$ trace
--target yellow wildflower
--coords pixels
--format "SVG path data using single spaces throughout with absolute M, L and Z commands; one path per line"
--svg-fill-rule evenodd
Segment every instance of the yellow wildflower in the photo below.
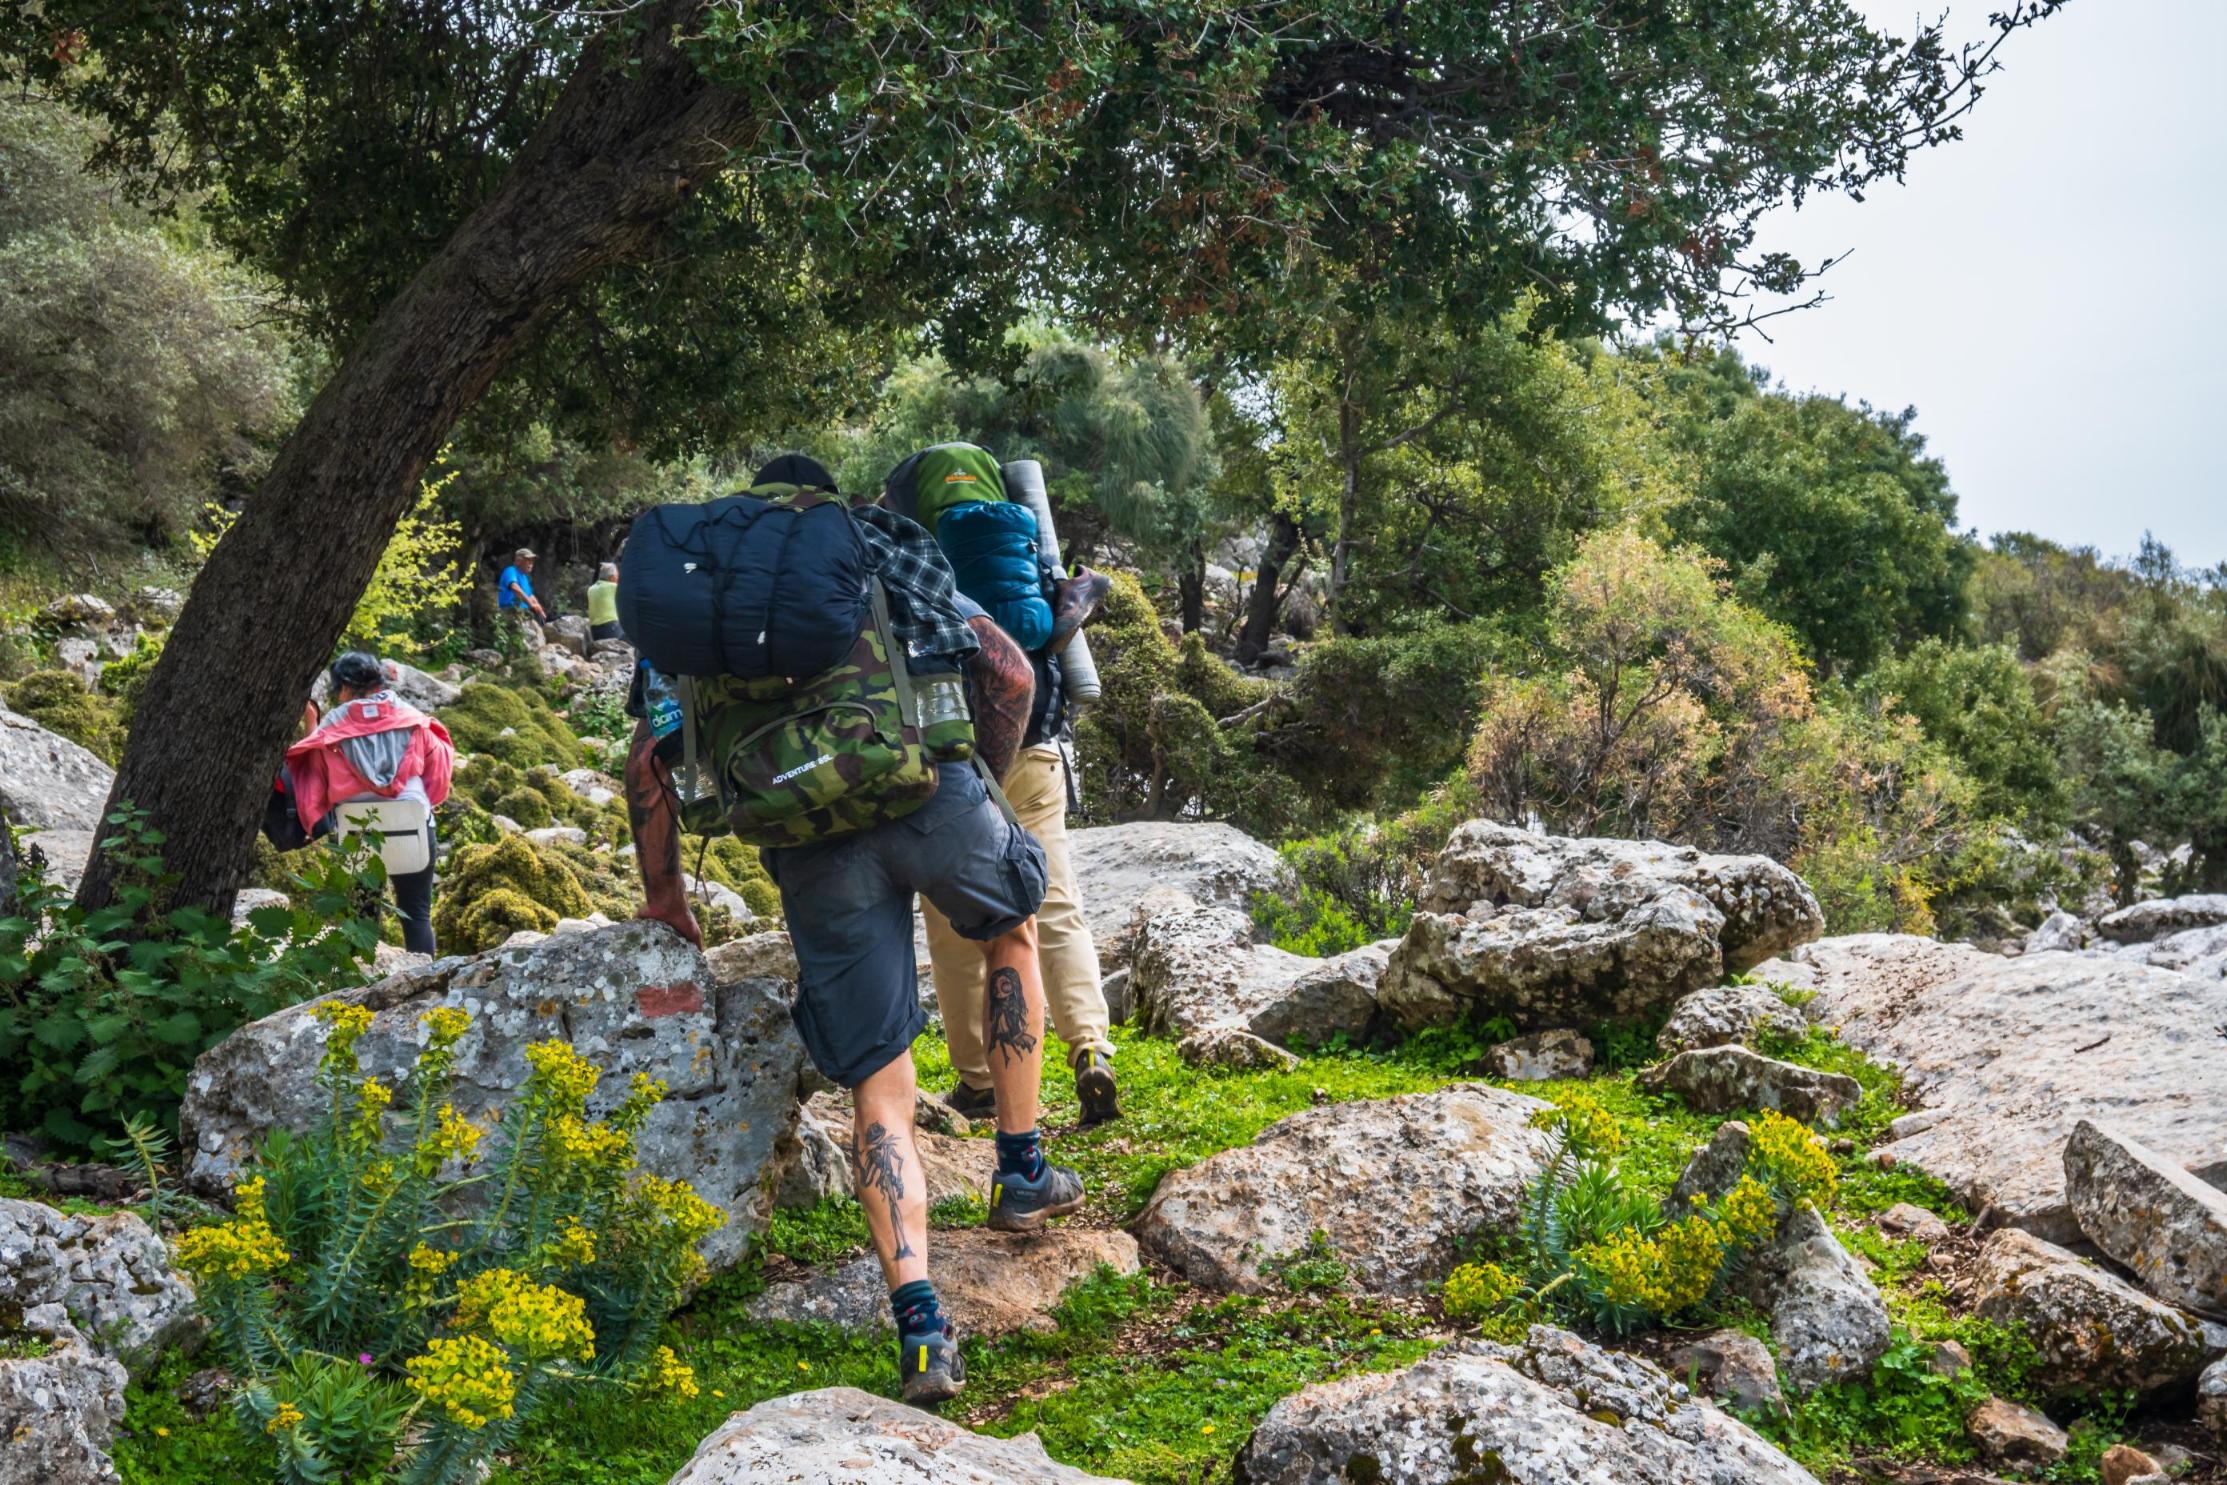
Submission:
M 363 1080 L 356 1093 L 356 1132 L 359 1138 L 368 1142 L 378 1141 L 382 1131 L 382 1120 L 394 1097 L 392 1088 L 374 1076 Z
M 1738 1246 L 1749 1246 L 1765 1238 L 1775 1230 L 1779 1215 L 1778 1204 L 1769 1187 L 1751 1175 L 1744 1175 L 1722 1202 L 1720 1216 Z
M 471 1017 L 459 1007 L 439 1007 L 425 1013 L 418 1019 L 429 1031 L 429 1048 L 446 1049 L 460 1040 L 470 1027 Z
M 691 1246 L 726 1223 L 726 1214 L 697 1195 L 686 1181 L 668 1181 L 658 1177 L 644 1175 L 637 1184 L 637 1193 L 644 1206 L 669 1229 L 679 1245 Z
M 586 1267 L 596 1260 L 596 1247 L 594 1235 L 575 1219 L 567 1219 L 547 1246 L 550 1261 L 561 1267 L 574 1268 Z
M 321 1069 L 329 1074 L 354 1073 L 358 1068 L 356 1043 L 373 1022 L 372 1012 L 365 1007 L 327 999 L 311 1007 L 311 1015 L 327 1027 L 326 1045 L 321 1060 Z
M 492 1337 L 531 1362 L 563 1357 L 584 1361 L 594 1356 L 594 1339 L 582 1298 L 552 1286 L 538 1284 L 510 1269 L 496 1268 L 475 1276 L 460 1287 L 455 1322 L 459 1329 L 484 1328 Z
M 415 1245 L 407 1256 L 408 1265 L 414 1271 L 431 1275 L 439 1275 L 451 1267 L 456 1262 L 456 1255 L 452 1252 L 433 1248 L 422 1241 Z
M 242 1220 L 262 1222 L 267 1220 L 267 1212 L 265 1204 L 267 1182 L 265 1177 L 259 1175 L 240 1183 L 234 1190 L 234 1205 L 236 1215 Z
M 567 1043 L 558 1039 L 549 1039 L 528 1046 L 525 1054 L 533 1073 L 529 1082 L 538 1082 L 561 1103 L 577 1107 L 594 1091 L 600 1075 L 598 1069 L 581 1056 Z
M 269 1224 L 259 1216 L 196 1229 L 181 1235 L 172 1246 L 176 1263 L 200 1279 L 240 1281 L 254 1274 L 272 1272 L 288 1263 L 290 1255 Z
M 649 1113 L 669 1092 L 667 1084 L 638 1071 L 631 1080 L 628 1096 L 610 1116 L 609 1122 L 617 1128 L 630 1132 L 640 1127 Z
M 360 1184 L 374 1196 L 383 1197 L 390 1195 L 398 1188 L 399 1176 L 395 1163 L 392 1159 L 382 1157 L 369 1163 L 360 1175 Z
M 484 1131 L 458 1114 L 451 1103 L 443 1103 L 436 1112 L 436 1126 L 431 1142 L 433 1153 L 443 1159 L 470 1160 L 485 1136 Z
M 681 1361 L 669 1347 L 659 1346 L 653 1355 L 651 1363 L 654 1383 L 659 1389 L 669 1392 L 682 1401 L 694 1400 L 700 1393 L 693 1368 Z
M 1751 1122 L 1749 1165 L 1794 1203 L 1811 1202 L 1821 1205 L 1830 1199 L 1837 1184 L 1837 1167 L 1824 1141 L 1802 1123 L 1777 1112 L 1764 1112 Z
M 1573 1154 L 1583 1157 L 1610 1153 L 1620 1148 L 1623 1142 L 1622 1131 L 1614 1116 L 1602 1107 L 1594 1095 L 1582 1090 L 1574 1090 L 1560 1097 L 1555 1107 L 1536 1112 L 1529 1121 L 1532 1125 L 1558 1135 Z
M 435 1339 L 424 1354 L 405 1363 L 408 1385 L 423 1398 L 441 1408 L 450 1420 L 466 1428 L 477 1429 L 512 1416 L 517 1381 L 501 1348 L 479 1335 Z
M 266 1424 L 266 1433 L 273 1435 L 288 1431 L 297 1427 L 304 1421 L 305 1416 L 294 1404 L 282 1401 Z
M 547 1148 L 551 1156 L 560 1164 L 586 1169 L 623 1169 L 631 1164 L 634 1150 L 631 1136 L 604 1123 L 585 1120 L 573 1114 L 562 1114 L 550 1120 L 546 1127 Z
M 1442 1290 L 1442 1301 L 1448 1315 L 1455 1318 L 1473 1318 L 1501 1306 L 1522 1290 L 1522 1281 L 1494 1263 L 1460 1265 L 1448 1277 Z

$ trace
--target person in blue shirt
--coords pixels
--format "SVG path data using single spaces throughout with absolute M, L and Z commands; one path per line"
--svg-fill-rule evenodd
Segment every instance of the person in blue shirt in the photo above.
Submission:
M 528 610 L 538 622 L 547 622 L 547 615 L 533 592 L 532 575 L 536 554 L 524 547 L 513 552 L 510 564 L 503 568 L 498 579 L 498 613 L 515 615 L 522 618 Z

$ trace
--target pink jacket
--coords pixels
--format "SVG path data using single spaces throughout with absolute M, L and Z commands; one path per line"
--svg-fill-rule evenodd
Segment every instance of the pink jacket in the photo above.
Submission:
M 391 691 L 381 691 L 335 707 L 314 731 L 288 749 L 285 761 L 298 819 L 311 830 L 335 804 L 371 797 L 395 799 L 411 780 L 420 780 L 430 806 L 439 806 L 450 794 L 454 747 L 443 724 L 397 699 Z

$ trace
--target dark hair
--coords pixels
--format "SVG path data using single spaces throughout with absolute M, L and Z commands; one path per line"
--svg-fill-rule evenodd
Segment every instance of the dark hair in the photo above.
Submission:
M 788 453 L 776 457 L 758 470 L 751 481 L 754 486 L 774 483 L 789 484 L 811 489 L 832 490 L 836 488 L 835 477 L 818 461 L 802 453 Z
M 365 652 L 357 651 L 343 654 L 333 662 L 330 671 L 330 679 L 336 693 L 343 688 L 359 692 L 370 692 L 385 689 L 389 679 L 378 657 Z

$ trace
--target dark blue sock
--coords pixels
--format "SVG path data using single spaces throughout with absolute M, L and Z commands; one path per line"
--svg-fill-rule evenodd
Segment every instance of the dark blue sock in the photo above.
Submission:
M 1042 1177 L 1045 1167 L 1040 1129 L 1020 1134 L 1009 1134 L 1000 1130 L 995 1136 L 998 1174 L 1014 1174 L 1032 1182 Z
M 945 1322 L 934 1287 L 929 1280 L 918 1280 L 905 1284 L 890 1294 L 890 1305 L 900 1335 L 937 1333 L 943 1330 Z

